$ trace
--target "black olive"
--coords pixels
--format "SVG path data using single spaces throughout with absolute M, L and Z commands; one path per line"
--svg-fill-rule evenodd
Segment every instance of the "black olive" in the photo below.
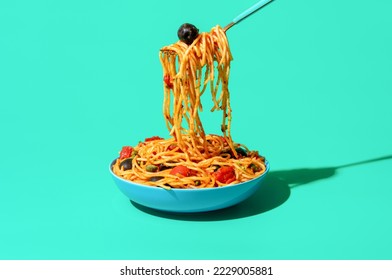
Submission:
M 149 180 L 149 181 L 154 182 L 158 181 L 164 178 L 163 176 L 153 176 L 155 177 L 151 177 Z
M 128 158 L 124 160 L 120 163 L 120 168 L 123 168 L 123 170 L 128 170 L 132 168 L 132 158 Z
M 244 149 L 240 147 L 239 147 L 235 148 L 235 149 L 237 153 L 238 154 L 244 157 L 248 156 L 247 155 L 247 151 Z
M 194 40 L 198 37 L 199 31 L 194 25 L 187 23 L 183 23 L 178 30 L 177 34 L 179 39 L 183 42 L 187 44 L 187 45 L 191 45 Z
M 110 167 L 113 168 L 114 164 L 115 165 L 117 161 L 117 159 L 114 159 L 111 163 Z

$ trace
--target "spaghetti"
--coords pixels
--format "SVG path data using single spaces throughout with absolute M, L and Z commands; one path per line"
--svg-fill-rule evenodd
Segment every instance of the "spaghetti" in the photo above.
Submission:
M 226 35 L 220 25 L 212 28 L 210 32 L 201 33 L 191 42 L 186 43 L 181 41 L 162 48 L 160 52 L 160 60 L 163 68 L 164 84 L 164 90 L 163 113 L 171 138 L 165 139 L 158 137 L 147 138 L 134 147 L 126 146 L 120 151 L 120 156 L 114 163 L 112 167 L 114 173 L 123 178 L 137 183 L 165 188 L 209 188 L 244 182 L 259 176 L 265 172 L 266 168 L 264 158 L 259 155 L 257 151 L 250 151 L 246 146 L 233 142 L 231 135 L 231 116 L 230 97 L 228 87 L 230 68 L 232 57 Z M 210 111 L 222 111 L 222 121 L 221 126 L 222 136 L 205 133 L 199 114 L 203 109 L 201 99 L 207 88 L 210 89 L 213 105 Z

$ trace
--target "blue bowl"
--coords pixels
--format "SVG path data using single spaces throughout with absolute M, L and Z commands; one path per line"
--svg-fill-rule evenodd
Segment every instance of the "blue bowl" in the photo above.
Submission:
M 184 213 L 201 212 L 216 210 L 225 208 L 240 203 L 249 197 L 259 189 L 269 170 L 269 163 L 266 161 L 266 170 L 262 175 L 258 177 L 243 183 L 221 187 L 201 189 L 167 189 L 139 184 L 126 180 L 114 174 L 110 164 L 109 169 L 115 183 L 122 193 L 132 201 L 138 204 L 154 209 L 163 211 Z

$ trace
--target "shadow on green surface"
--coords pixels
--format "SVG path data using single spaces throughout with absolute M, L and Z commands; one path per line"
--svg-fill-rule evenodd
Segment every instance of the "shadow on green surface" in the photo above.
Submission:
M 348 164 L 342 165 L 336 167 L 314 168 L 305 168 L 289 170 L 271 172 L 275 176 L 286 182 L 290 188 L 293 188 L 299 186 L 319 180 L 328 178 L 334 176 L 339 169 L 370 163 L 385 160 L 392 159 L 392 154 L 387 156 L 381 157 L 367 160 Z
M 147 213 L 164 218 L 191 221 L 214 221 L 236 219 L 257 215 L 271 210 L 278 207 L 288 200 L 292 188 L 296 187 L 319 180 L 326 179 L 334 176 L 339 169 L 353 166 L 375 162 L 383 160 L 392 159 L 392 155 L 382 157 L 343 165 L 335 167 L 317 168 L 306 168 L 278 171 L 271 171 L 263 183 L 264 186 L 259 189 L 256 193 L 246 200 L 234 206 L 224 209 L 214 211 L 199 213 L 172 213 L 164 212 L 148 208 L 133 202 L 130 202 L 138 209 Z

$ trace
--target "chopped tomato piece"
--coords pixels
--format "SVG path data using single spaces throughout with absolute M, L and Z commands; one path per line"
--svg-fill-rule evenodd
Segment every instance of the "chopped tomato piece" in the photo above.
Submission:
M 167 87 L 171 89 L 173 88 L 173 83 L 171 82 L 170 75 L 166 74 L 165 76 L 164 74 L 164 81 Z
M 175 144 L 170 144 L 167 149 L 170 151 L 171 151 L 177 148 L 178 146 Z
M 229 166 L 222 166 L 213 174 L 217 181 L 218 181 L 221 183 L 228 184 L 234 181 L 235 181 L 236 177 L 235 171 L 233 167 Z
M 155 140 L 160 140 L 164 139 L 158 136 L 154 136 L 152 137 L 147 138 L 146 137 L 145 142 L 147 142 Z
M 221 137 L 222 141 L 225 145 L 228 144 L 226 138 L 222 136 Z
M 178 165 L 171 170 L 170 174 L 173 175 L 180 175 L 184 177 L 187 177 L 193 175 L 193 174 L 192 170 L 186 167 L 187 166 Z
M 133 153 L 133 147 L 129 146 L 123 146 L 121 151 L 120 152 L 120 159 L 128 158 L 131 157 L 132 151 Z
M 175 152 L 183 152 L 182 149 L 181 150 L 177 144 L 171 144 L 167 147 L 167 151 L 174 151 L 175 149 Z
M 167 148 L 168 151 L 172 151 L 176 149 L 177 149 L 177 152 L 182 152 L 182 151 L 178 146 L 177 144 L 170 144 Z

